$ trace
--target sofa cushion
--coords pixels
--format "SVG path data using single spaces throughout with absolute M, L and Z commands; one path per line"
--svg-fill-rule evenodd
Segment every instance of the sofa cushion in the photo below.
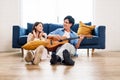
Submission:
M 91 35 L 92 34 L 92 30 L 95 28 L 95 25 L 89 26 L 85 24 L 80 21 L 79 26 L 77 33 L 78 35 L 82 34 L 83 35 Z
M 81 45 L 98 45 L 99 43 L 99 37 L 98 36 L 94 36 L 91 38 L 85 38 L 81 43 Z
M 48 34 L 49 32 L 49 24 L 47 23 L 43 23 L 44 28 L 43 29 L 44 32 Z
M 33 23 L 27 23 L 27 31 L 28 29 L 27 33 L 30 33 L 32 31 Z
M 79 25 L 80 24 L 73 24 L 75 25 L 70 28 L 75 32 L 77 32 Z
M 24 36 L 20 36 L 18 41 L 19 45 L 24 45 L 27 41 L 27 35 L 22 35 Z
M 63 26 L 59 24 L 54 24 L 50 23 L 49 26 L 49 33 L 53 31 L 58 28 L 62 28 Z

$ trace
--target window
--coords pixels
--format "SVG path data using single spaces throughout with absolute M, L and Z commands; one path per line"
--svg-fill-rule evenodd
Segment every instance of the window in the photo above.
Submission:
M 36 21 L 40 21 L 44 23 L 63 23 L 63 21 L 64 17 L 68 15 L 72 15 L 75 19 L 76 24 L 77 23 L 80 21 L 86 22 L 91 21 L 92 21 L 93 17 L 93 0 L 21 0 L 21 4 L 22 18 L 22 24 L 25 25 L 26 25 L 28 21 L 29 22 L 34 23 Z

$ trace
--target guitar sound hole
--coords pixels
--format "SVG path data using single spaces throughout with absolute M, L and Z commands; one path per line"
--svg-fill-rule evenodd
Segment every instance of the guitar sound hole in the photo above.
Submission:
M 53 44 L 51 39 L 50 42 L 51 46 Z

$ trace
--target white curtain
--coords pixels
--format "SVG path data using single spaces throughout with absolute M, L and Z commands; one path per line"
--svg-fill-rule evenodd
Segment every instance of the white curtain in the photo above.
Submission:
M 64 17 L 68 15 L 72 15 L 75 19 L 76 24 L 77 23 L 80 21 L 86 22 L 91 21 L 92 21 L 93 17 L 93 0 L 21 0 L 21 11 L 22 17 L 21 21 L 23 25 L 26 25 L 28 21 L 29 22 L 34 23 L 36 21 L 40 21 L 44 23 L 63 23 L 63 21 Z

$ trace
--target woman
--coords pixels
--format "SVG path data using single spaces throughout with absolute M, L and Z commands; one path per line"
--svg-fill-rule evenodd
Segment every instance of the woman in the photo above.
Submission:
M 32 62 L 32 64 L 36 64 L 34 65 L 39 64 L 40 60 L 46 59 L 48 55 L 47 49 L 42 45 L 38 46 L 35 50 L 28 50 L 27 54 L 25 58 L 26 62 Z M 43 23 L 41 22 L 35 22 L 33 26 L 32 32 L 28 34 L 27 42 L 40 39 L 41 40 L 45 40 L 47 38 L 47 34 L 45 32 L 44 34 L 43 27 Z

